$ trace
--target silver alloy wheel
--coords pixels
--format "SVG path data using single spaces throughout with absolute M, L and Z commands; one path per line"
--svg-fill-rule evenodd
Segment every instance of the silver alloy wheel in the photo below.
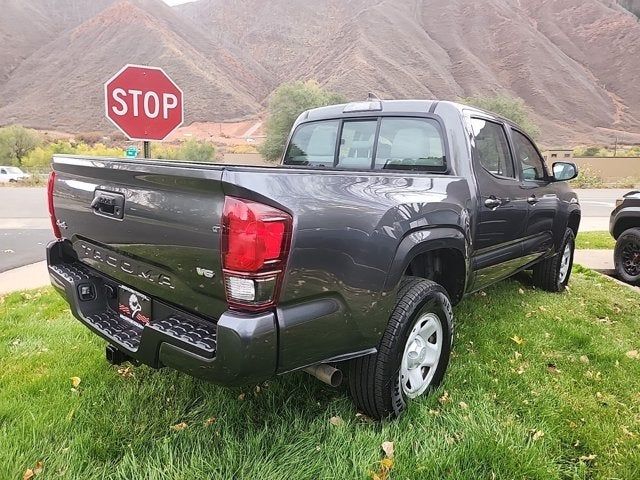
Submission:
M 426 313 L 419 317 L 410 333 L 406 343 L 400 366 L 399 380 L 403 391 L 407 397 L 414 398 L 422 394 L 430 385 L 437 369 L 441 356 L 443 337 L 443 330 L 440 318 L 435 313 Z
M 571 244 L 572 243 L 568 242 L 563 252 L 560 265 L 559 276 L 559 283 L 563 283 L 565 280 L 569 271 L 569 267 L 571 258 Z

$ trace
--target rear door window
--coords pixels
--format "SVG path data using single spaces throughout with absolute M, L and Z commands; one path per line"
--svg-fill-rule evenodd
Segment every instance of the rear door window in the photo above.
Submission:
M 517 162 L 520 163 L 524 180 L 530 180 L 541 181 L 546 179 L 546 173 L 543 160 L 539 154 L 536 148 L 530 140 L 524 135 L 516 130 L 512 129 L 512 136 Z
M 307 123 L 300 125 L 296 130 L 293 136 L 284 159 L 284 165 L 296 165 L 326 167 L 332 167 L 334 163 L 336 142 L 340 120 L 330 120 Z
M 406 118 L 388 118 L 382 118 L 376 152 L 375 169 L 398 170 L 442 171 L 446 169 L 444 146 L 439 126 L 435 121 L 428 119 Z
M 377 118 L 376 120 L 356 121 L 344 121 L 341 135 L 338 162 L 337 167 L 341 168 L 360 169 L 371 169 L 375 135 L 377 127 Z
M 474 135 L 475 147 L 479 162 L 485 170 L 495 176 L 511 178 L 515 178 L 514 167 L 504 127 L 500 124 L 478 118 L 472 118 L 471 123 Z

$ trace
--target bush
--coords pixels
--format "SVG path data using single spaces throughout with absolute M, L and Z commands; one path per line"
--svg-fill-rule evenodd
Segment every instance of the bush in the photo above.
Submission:
M 604 181 L 600 175 L 595 171 L 587 167 L 585 167 L 580 169 L 578 176 L 570 182 L 573 188 L 605 188 L 606 186 Z
M 282 155 L 288 135 L 296 119 L 303 111 L 313 108 L 345 102 L 342 96 L 324 89 L 315 81 L 297 82 L 283 84 L 275 90 L 269 102 L 268 111 L 268 117 L 266 123 L 266 140 L 258 149 L 265 159 L 272 162 L 277 161 Z
M 205 141 L 199 141 L 194 139 L 190 139 L 182 144 L 179 150 L 179 158 L 189 161 L 196 161 L 207 162 L 213 160 L 215 153 L 215 147 L 212 143 Z
M 157 159 L 176 160 L 180 158 L 180 152 L 179 148 L 173 145 L 158 143 L 151 143 L 151 157 Z
M 46 167 L 50 164 L 53 154 L 71 154 L 91 156 L 123 157 L 123 149 L 116 147 L 108 147 L 100 142 L 93 145 L 89 145 L 85 143 L 75 143 L 65 140 L 61 140 L 33 149 L 22 161 L 22 166 L 33 168 L 42 167 Z
M 533 138 L 539 137 L 540 132 L 538 126 L 531 120 L 529 110 L 522 99 L 511 97 L 507 95 L 497 95 L 492 97 L 482 96 L 475 96 L 462 99 L 462 102 L 475 107 L 492 112 L 510 120 L 518 125 Z
M 7 164 L 17 166 L 22 166 L 22 162 L 23 158 L 40 145 L 42 141 L 38 133 L 34 130 L 25 128 L 18 125 L 14 125 L 6 127 L 0 128 L 0 164 Z

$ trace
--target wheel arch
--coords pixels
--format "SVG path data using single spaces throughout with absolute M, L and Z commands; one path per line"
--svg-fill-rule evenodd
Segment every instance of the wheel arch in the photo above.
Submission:
M 399 244 L 385 283 L 385 291 L 396 291 L 403 276 L 409 274 L 417 277 L 429 279 L 441 284 L 447 292 L 453 304 L 458 303 L 465 293 L 470 270 L 469 265 L 469 245 L 464 235 L 459 229 L 451 227 L 439 227 L 435 228 L 416 231 L 407 234 Z
M 615 218 L 615 222 L 611 230 L 612 236 L 617 240 L 620 235 L 625 231 L 631 228 L 640 228 L 640 207 L 633 207 L 633 209 L 629 208 L 626 208 L 620 211 Z

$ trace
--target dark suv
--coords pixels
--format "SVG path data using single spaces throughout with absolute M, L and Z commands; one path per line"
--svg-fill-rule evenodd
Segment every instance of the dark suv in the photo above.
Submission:
M 616 202 L 616 207 L 611 215 L 610 222 L 610 233 L 616 240 L 616 245 L 614 253 L 615 268 L 619 278 L 628 283 L 635 285 L 640 285 L 640 191 L 631 191 Z

